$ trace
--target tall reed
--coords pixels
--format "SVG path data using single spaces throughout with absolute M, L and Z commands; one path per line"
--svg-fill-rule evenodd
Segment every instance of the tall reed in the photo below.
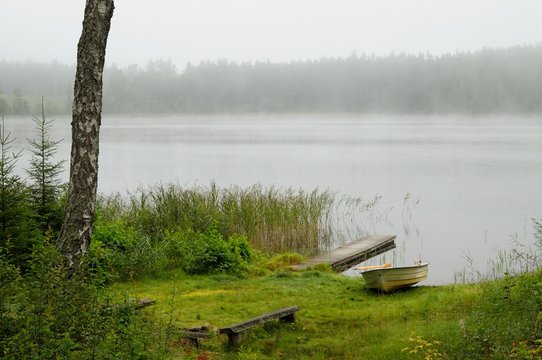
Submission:
M 497 280 L 507 276 L 516 276 L 533 272 L 542 267 L 542 220 L 538 219 L 532 219 L 532 222 L 534 231 L 532 236 L 525 231 L 523 240 L 515 233 L 511 238 L 511 249 L 498 249 L 495 254 L 487 260 L 486 270 L 482 271 L 474 267 L 474 259 L 468 254 L 465 255 L 466 264 L 464 268 L 454 274 L 455 283 L 470 283 Z
M 144 236 L 155 241 L 161 240 L 166 232 L 171 230 L 204 232 L 214 227 L 226 238 L 236 234 L 246 235 L 252 246 L 265 252 L 273 252 L 293 251 L 306 255 L 313 255 L 327 249 L 338 243 L 350 240 L 369 232 L 366 219 L 372 215 L 379 198 L 366 202 L 359 198 L 340 197 L 328 190 L 323 191 L 316 189 L 310 192 L 301 189 L 283 188 L 272 186 L 267 188 L 257 184 L 246 188 L 235 186 L 221 188 L 212 182 L 209 186 L 198 186 L 184 187 L 178 184 L 170 183 L 141 188 L 124 196 L 117 194 L 101 198 L 99 202 L 100 214 L 107 220 L 121 219 L 126 224 L 138 230 Z

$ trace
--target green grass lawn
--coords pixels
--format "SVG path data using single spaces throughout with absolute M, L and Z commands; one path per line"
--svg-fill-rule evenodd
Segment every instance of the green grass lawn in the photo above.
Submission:
M 242 278 L 226 275 L 189 276 L 179 272 L 171 272 L 163 277 L 116 284 L 110 288 L 120 295 L 139 298 L 148 297 L 156 300 L 155 306 L 143 310 L 167 328 L 173 352 L 182 352 L 195 358 L 270 359 L 387 359 L 408 358 L 408 351 L 401 351 L 406 347 L 416 345 L 408 340 L 412 335 L 420 336 L 434 345 L 435 340 L 443 343 L 437 347 L 443 352 L 460 347 L 463 339 L 460 323 L 480 296 L 479 286 L 422 286 L 391 294 L 380 294 L 366 290 L 363 279 L 346 277 L 323 271 L 308 270 L 300 272 L 279 271 L 265 276 Z M 296 315 L 297 322 L 293 324 L 275 322 L 253 328 L 239 348 L 234 349 L 228 348 L 226 335 L 220 335 L 204 341 L 199 349 L 192 349 L 178 342 L 181 328 L 206 325 L 216 328 L 234 324 L 279 308 L 298 305 L 302 308 Z

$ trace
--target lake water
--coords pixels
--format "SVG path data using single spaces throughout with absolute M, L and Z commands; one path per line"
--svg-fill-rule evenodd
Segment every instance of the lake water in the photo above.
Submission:
M 499 116 L 478 118 L 446 116 L 436 117 L 401 116 L 307 115 L 261 115 L 181 116 L 144 116 L 132 117 L 104 116 L 101 137 L 99 191 L 104 193 L 133 191 L 137 186 L 165 182 L 206 185 L 213 181 L 222 186 L 234 185 L 249 186 L 256 183 L 307 189 L 329 189 L 348 196 L 360 196 L 367 199 L 383 196 L 377 211 L 389 211 L 386 221 L 377 222 L 372 230 L 381 234 L 397 234 L 398 249 L 386 255 L 385 260 L 394 262 L 398 265 L 409 264 L 419 258 L 430 263 L 429 285 L 454 282 L 454 273 L 466 267 L 465 257 L 470 257 L 477 268 L 484 270 L 487 259 L 495 256 L 497 250 L 511 248 L 513 236 L 526 243 L 533 243 L 531 218 L 542 218 L 542 117 Z M 6 127 L 16 138 L 13 150 L 25 146 L 23 139 L 33 137 L 34 129 L 30 118 L 6 118 Z M 59 158 L 69 159 L 70 118 L 57 118 L 51 135 L 53 139 L 66 139 L 59 147 Z M 24 157 L 18 165 L 27 165 Z M 405 206 L 405 195 L 411 194 Z

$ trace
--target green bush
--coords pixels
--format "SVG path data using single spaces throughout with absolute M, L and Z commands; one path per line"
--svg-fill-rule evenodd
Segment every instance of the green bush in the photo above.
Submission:
M 154 351 L 159 352 L 154 334 L 160 334 L 147 319 L 144 312 L 138 311 L 128 299 L 117 301 L 107 294 L 101 285 L 102 281 L 94 276 L 94 272 L 84 267 L 79 272 L 67 277 L 61 257 L 55 247 L 47 245 L 36 246 L 29 264 L 29 270 L 23 275 L 0 254 L 0 358 L 11 359 L 58 359 L 113 358 L 126 359 L 141 358 L 142 354 L 148 354 L 147 359 Z
M 466 358 L 482 354 L 488 358 L 504 358 L 504 354 L 514 353 L 514 344 L 525 342 L 534 344 L 538 339 L 542 339 L 542 271 L 538 272 L 516 276 L 507 276 L 503 279 L 489 282 L 482 284 L 483 293 L 482 297 L 483 301 L 476 305 L 466 323 L 465 342 L 461 350 Z
M 121 219 L 106 221 L 100 219 L 95 222 L 89 254 L 93 268 L 104 276 L 108 282 L 117 279 L 128 280 L 172 269 L 179 265 L 175 259 L 170 258 L 170 253 L 167 248 L 167 243 L 163 238 L 154 242 Z
M 106 222 L 96 221 L 93 232 L 89 255 L 93 262 L 94 267 L 102 274 L 110 279 L 120 278 L 123 279 L 128 279 L 132 278 L 137 269 L 137 262 L 141 260 L 135 256 L 137 244 L 135 231 L 131 228 L 127 226 L 120 220 Z
M 228 242 L 231 252 L 235 254 L 236 256 L 240 257 L 242 261 L 249 263 L 252 259 L 252 252 L 247 236 L 243 235 L 233 235 L 228 238 Z
M 222 272 L 235 273 L 242 273 L 246 272 L 246 267 L 251 259 L 251 252 L 249 243 L 245 236 L 233 236 L 226 240 L 222 236 L 215 228 L 213 228 L 204 233 L 188 232 L 167 232 L 166 237 L 170 247 L 170 255 L 177 258 L 182 269 L 189 274 L 206 274 Z
M 221 234 L 214 228 L 204 233 L 191 231 L 165 231 L 165 235 L 161 238 L 152 240 L 121 219 L 105 221 L 100 216 L 95 225 L 89 253 L 87 257 L 87 263 L 106 283 L 117 279 L 127 280 L 180 268 L 191 274 L 200 274 L 221 272 L 242 273 L 246 271 L 246 265 L 251 261 L 252 251 L 246 236 L 234 235 L 225 240 Z

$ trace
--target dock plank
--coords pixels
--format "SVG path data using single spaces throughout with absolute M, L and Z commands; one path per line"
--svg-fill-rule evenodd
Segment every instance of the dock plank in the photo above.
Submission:
M 302 269 L 315 266 L 319 264 L 330 264 L 335 271 L 341 272 L 357 264 L 396 247 L 395 242 L 396 235 L 372 235 L 351 242 L 343 245 L 329 252 L 324 253 L 308 260 L 301 264 L 295 266 L 294 269 Z

